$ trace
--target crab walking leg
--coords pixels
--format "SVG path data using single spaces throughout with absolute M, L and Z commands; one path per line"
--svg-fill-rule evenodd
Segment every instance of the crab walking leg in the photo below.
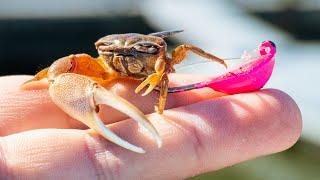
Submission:
M 51 84 L 49 88 L 49 93 L 53 101 L 63 110 L 72 117 L 82 122 L 99 133 L 101 135 L 112 142 L 133 152 L 142 153 L 146 152 L 141 148 L 133 145 L 119 137 L 106 127 L 98 116 L 99 104 L 106 104 L 126 114 L 130 117 L 137 121 L 151 133 L 157 142 L 158 146 L 161 147 L 161 140 L 156 130 L 144 115 L 136 108 L 124 99 L 107 91 L 102 87 L 98 85 L 92 80 L 85 76 L 72 73 L 64 73 L 57 76 Z
M 147 95 L 160 83 L 162 76 L 165 72 L 164 73 L 166 66 L 165 68 L 166 64 L 165 59 L 164 57 L 159 57 L 161 58 L 158 58 L 155 64 L 155 68 L 154 66 L 156 72 L 150 75 L 135 89 L 135 93 L 139 93 L 144 87 L 148 86 L 147 90 L 142 94 L 142 96 L 146 96 Z
M 207 59 L 217 62 L 223 65 L 227 68 L 227 65 L 224 60 L 217 57 L 209 53 L 208 53 L 201 49 L 195 46 L 188 44 L 184 44 L 175 48 L 172 52 L 172 64 L 178 64 L 182 62 L 185 58 L 187 54 L 188 51 L 191 51 L 196 54 Z
M 33 78 L 23 83 L 22 86 L 29 83 L 34 81 L 38 81 L 42 79 L 47 78 L 47 75 L 49 68 L 48 66 L 47 68 L 43 69 L 36 74 L 35 75 Z
M 161 78 L 161 82 L 159 84 L 160 88 L 159 92 L 160 91 L 159 103 L 158 104 L 155 108 L 156 112 L 159 112 L 157 113 L 162 114 L 165 108 L 167 98 L 168 90 L 168 86 L 169 82 L 168 75 L 165 73 L 164 73 Z

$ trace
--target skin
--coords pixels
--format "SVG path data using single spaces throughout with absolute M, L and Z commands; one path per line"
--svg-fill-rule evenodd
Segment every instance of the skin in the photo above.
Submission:
M 163 146 L 159 149 L 147 133 L 133 122 L 111 108 L 103 107 L 101 111 L 101 115 L 106 124 L 116 122 L 108 127 L 125 139 L 146 149 L 147 154 L 137 154 L 122 148 L 106 140 L 93 132 L 77 121 L 69 117 L 53 103 L 48 95 L 48 90 L 42 89 L 48 85 L 45 81 L 29 83 L 30 88 L 42 90 L 23 91 L 19 88 L 21 84 L 31 76 L 9 76 L 0 78 L 0 179 L 129 179 L 180 179 L 219 169 L 261 156 L 282 151 L 292 146 L 300 136 L 302 124 L 300 111 L 295 102 L 286 94 L 278 90 L 268 89 L 250 93 L 218 97 L 208 88 L 179 93 L 168 96 L 168 110 L 161 116 L 153 112 L 153 104 L 157 96 L 157 92 L 142 98 L 132 91 L 137 85 L 137 81 L 124 80 L 111 84 L 106 88 L 127 99 L 146 113 L 159 132 L 163 140 Z M 193 81 L 202 80 L 207 78 L 182 75 L 176 75 L 169 78 L 174 85 L 187 80 Z

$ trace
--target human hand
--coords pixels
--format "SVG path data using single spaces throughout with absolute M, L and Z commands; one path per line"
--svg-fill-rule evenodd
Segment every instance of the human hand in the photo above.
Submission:
M 108 126 L 118 135 L 132 143 L 142 147 L 146 150 L 146 154 L 139 154 L 131 152 L 112 143 L 89 130 L 84 125 L 68 116 L 52 102 L 46 90 L 22 91 L 18 87 L 31 76 L 9 76 L 0 78 L 0 179 L 129 179 L 181 179 L 209 171 L 214 171 L 247 160 L 260 156 L 282 151 L 292 146 L 297 140 L 300 135 L 302 125 L 300 112 L 294 101 L 286 94 L 278 90 L 263 90 L 256 92 L 228 96 L 217 98 L 211 89 L 202 89 L 169 95 L 167 109 L 163 115 L 153 114 L 153 106 L 157 99 L 157 92 L 145 97 L 134 94 L 134 88 L 138 85 L 132 81 L 124 81 L 111 86 L 111 90 L 130 101 L 147 114 L 151 112 L 148 116 L 159 132 L 163 141 L 162 147 L 158 149 L 156 144 L 146 131 L 131 120 L 127 120 L 124 115 L 111 108 L 102 107 L 102 118 L 106 123 L 114 123 Z M 170 80 L 176 84 L 192 77 L 176 75 Z M 46 87 L 46 83 L 37 83 L 38 88 Z

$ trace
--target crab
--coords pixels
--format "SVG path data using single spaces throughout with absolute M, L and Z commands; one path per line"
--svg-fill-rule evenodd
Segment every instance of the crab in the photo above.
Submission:
M 37 73 L 34 78 L 24 83 L 25 84 L 47 78 L 49 85 L 49 93 L 54 103 L 69 115 L 85 124 L 96 131 L 101 135 L 112 142 L 132 151 L 143 154 L 145 150 L 122 139 L 105 126 L 98 115 L 99 109 L 99 105 L 104 104 L 112 107 L 127 115 L 135 120 L 149 131 L 157 143 L 159 148 L 161 145 L 161 139 L 156 129 L 141 111 L 126 100 L 106 90 L 104 86 L 112 81 L 115 81 L 121 78 L 129 78 L 142 81 L 134 91 L 137 93 L 146 88 L 142 96 L 148 95 L 152 90 L 156 89 L 160 91 L 158 104 L 155 109 L 160 114 L 164 112 L 168 91 L 168 74 L 174 72 L 174 65 L 182 62 L 189 51 L 194 53 L 211 61 L 217 62 L 226 67 L 225 61 L 195 46 L 188 44 L 184 44 L 180 45 L 173 50 L 170 58 L 167 54 L 167 46 L 165 38 L 181 32 L 183 30 L 165 31 L 153 33 L 147 35 L 134 33 L 109 35 L 101 38 L 95 44 L 99 56 L 96 58 L 86 54 L 78 54 L 66 56 L 55 61 L 48 67 Z

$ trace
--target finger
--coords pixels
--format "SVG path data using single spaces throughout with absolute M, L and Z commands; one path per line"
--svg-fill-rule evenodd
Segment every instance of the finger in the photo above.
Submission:
M 32 87 L 38 90 L 24 91 L 20 89 L 21 84 L 31 78 L 31 76 L 8 76 L 0 78 L 0 136 L 32 129 L 45 128 L 86 128 L 86 126 L 79 122 L 71 118 L 53 103 L 46 89 L 48 84 L 44 81 L 33 83 Z M 139 82 L 135 81 L 122 80 L 113 84 L 108 87 L 113 92 L 123 97 L 136 106 L 145 113 L 149 113 L 154 111 L 154 106 L 158 100 L 158 93 L 154 92 L 144 98 L 139 95 L 134 93 L 135 88 Z M 193 103 L 196 102 L 219 95 L 218 93 L 214 93 L 211 89 L 203 89 L 194 91 L 173 94 L 168 96 L 167 108 L 171 108 Z M 108 106 L 102 106 L 101 111 L 102 120 L 106 123 L 110 123 L 122 120 L 127 116 Z M 197 77 L 190 78 L 190 76 L 183 75 L 172 77 L 171 79 L 173 83 L 188 83 L 188 81 L 197 81 Z M 199 81 L 204 77 L 199 77 Z
M 277 152 L 287 149 L 296 142 L 301 132 L 301 116 L 299 110 L 293 100 L 287 95 L 276 90 L 266 90 L 255 93 L 227 96 L 214 101 L 210 100 L 166 111 L 164 117 L 153 113 L 150 118 L 159 130 L 163 140 L 163 146 L 159 149 L 144 130 L 135 125 L 132 121 L 124 121 L 113 124 L 110 128 L 115 132 L 131 142 L 145 148 L 148 152 L 142 155 L 128 151 L 115 145 L 96 135 L 89 135 L 84 130 L 35 130 L 4 137 L 1 142 L 0 159 L 0 178 L 13 177 L 31 179 L 45 179 L 49 177 L 55 179 L 62 177 L 66 179 L 163 179 L 181 179 L 209 171 L 215 170 L 263 155 Z

